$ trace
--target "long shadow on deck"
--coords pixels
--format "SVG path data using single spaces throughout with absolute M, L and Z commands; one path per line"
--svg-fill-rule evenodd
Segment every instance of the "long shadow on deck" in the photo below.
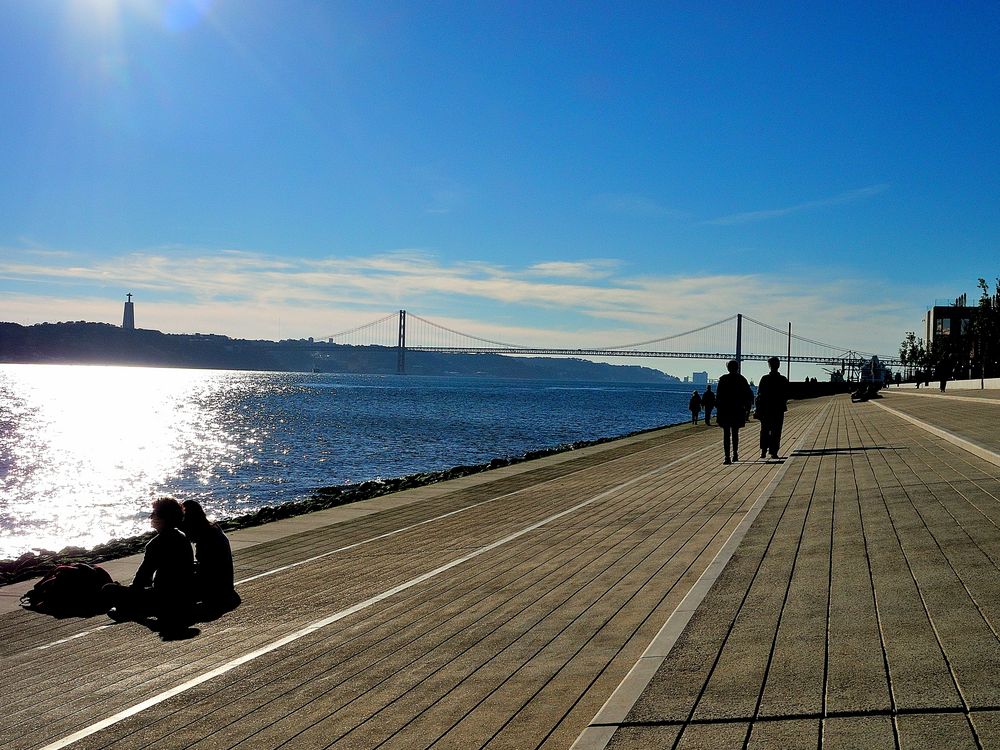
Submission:
M 902 449 L 891 446 L 873 446 L 869 447 L 828 448 L 820 449 L 801 449 L 791 452 L 795 456 L 817 456 L 855 453 L 869 451 L 898 451 Z

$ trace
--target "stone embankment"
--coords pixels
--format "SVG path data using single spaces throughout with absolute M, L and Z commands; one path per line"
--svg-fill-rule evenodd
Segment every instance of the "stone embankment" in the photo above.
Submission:
M 528 452 L 519 456 L 495 458 L 486 463 L 473 465 L 460 465 L 442 471 L 417 473 L 396 478 L 371 480 L 355 484 L 317 488 L 308 499 L 263 507 L 250 513 L 221 520 L 218 524 L 226 531 L 248 528 L 422 486 L 466 476 L 547 456 L 609 442 L 620 437 L 608 437 L 589 441 L 581 441 Z M 57 551 L 41 549 L 28 552 L 14 559 L 0 560 L 0 586 L 43 576 L 60 564 L 79 562 L 95 564 L 140 553 L 154 534 L 150 533 L 109 541 L 91 548 L 69 546 Z M 621 437 L 629 437 L 651 431 L 644 429 Z

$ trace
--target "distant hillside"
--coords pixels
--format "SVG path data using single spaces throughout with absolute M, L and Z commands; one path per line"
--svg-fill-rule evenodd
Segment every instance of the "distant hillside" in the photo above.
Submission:
M 98 364 L 301 372 L 316 369 L 324 373 L 391 374 L 397 372 L 397 349 L 389 347 L 339 345 L 300 340 L 270 341 L 236 339 L 208 334 L 166 334 L 153 330 L 127 330 L 109 324 L 81 322 L 27 325 L 0 322 L 0 363 Z M 681 382 L 678 378 L 647 367 L 598 363 L 576 358 L 519 357 L 490 354 L 454 354 L 406 351 L 406 373 L 418 375 L 454 375 L 533 379 L 578 380 L 605 382 Z

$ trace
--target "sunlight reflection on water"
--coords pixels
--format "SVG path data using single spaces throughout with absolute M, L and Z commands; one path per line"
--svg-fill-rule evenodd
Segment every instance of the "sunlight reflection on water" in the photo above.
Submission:
M 60 549 L 70 544 L 85 547 L 147 531 L 149 501 L 161 495 L 199 499 L 212 517 L 223 518 L 308 496 L 314 488 L 444 469 L 576 441 L 611 436 L 684 419 L 689 389 L 655 385 L 575 384 L 440 377 L 319 374 L 59 365 L 0 365 L 0 560 L 33 548 Z
M 61 548 L 68 539 L 83 547 L 107 540 L 109 527 L 126 536 L 147 530 L 148 504 L 164 489 L 163 485 L 193 463 L 206 484 L 221 464 L 238 459 L 239 447 L 228 441 L 218 426 L 211 405 L 215 392 L 227 386 L 225 373 L 180 370 L 66 366 L 7 366 L 0 369 L 0 484 L 5 501 L 0 506 L 0 528 L 19 539 L 17 547 Z M 0 557 L 7 551 L 8 544 L 1 544 Z

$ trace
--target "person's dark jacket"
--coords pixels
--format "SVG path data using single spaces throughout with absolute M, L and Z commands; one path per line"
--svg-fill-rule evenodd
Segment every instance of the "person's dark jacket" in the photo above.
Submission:
M 199 530 L 195 537 L 196 579 L 200 598 L 205 602 L 231 595 L 234 589 L 234 568 L 230 542 L 223 531 L 215 523 Z
M 782 415 L 787 409 L 789 384 L 786 377 L 777 372 L 770 372 L 762 377 L 758 385 L 755 411 L 757 418 L 763 420 L 774 419 Z
M 191 546 L 184 534 L 178 528 L 168 528 L 158 533 L 147 543 L 143 560 L 133 579 L 132 587 L 141 589 L 150 587 L 158 598 L 185 600 L 190 598 L 193 584 L 193 558 Z
M 746 417 L 753 406 L 754 398 L 753 392 L 747 380 L 739 373 L 727 373 L 719 378 L 716 390 L 716 400 L 717 424 L 723 427 L 743 427 L 746 422 Z
M 714 409 L 716 405 L 716 393 L 710 390 L 706 390 L 702 397 L 702 405 L 706 411 Z
M 691 397 L 689 401 L 689 409 L 692 413 L 696 413 L 700 412 L 702 404 L 701 397 L 695 392 Z

